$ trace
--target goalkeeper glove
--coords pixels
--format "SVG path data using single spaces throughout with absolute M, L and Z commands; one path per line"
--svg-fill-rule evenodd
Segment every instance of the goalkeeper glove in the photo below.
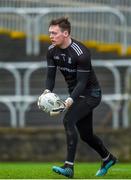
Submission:
M 73 103 L 73 99 L 70 97 L 68 97 L 65 101 L 65 105 L 67 109 L 70 108 Z
M 38 97 L 37 105 L 40 110 L 41 108 L 40 103 L 40 99 L 42 95 L 52 92 L 50 90 L 46 89 L 45 89 L 43 93 Z M 46 111 L 46 110 L 45 109 L 45 111 Z

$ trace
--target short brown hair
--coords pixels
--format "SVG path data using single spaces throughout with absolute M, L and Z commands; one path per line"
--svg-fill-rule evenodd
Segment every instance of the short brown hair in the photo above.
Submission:
M 63 31 L 67 30 L 70 35 L 71 29 L 71 25 L 67 17 L 62 17 L 55 19 L 51 20 L 50 25 L 49 23 L 49 27 L 53 25 L 58 25 L 61 29 Z

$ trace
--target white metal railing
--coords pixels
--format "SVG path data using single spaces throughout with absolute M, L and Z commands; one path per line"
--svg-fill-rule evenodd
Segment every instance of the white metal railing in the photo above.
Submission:
M 32 8 L 33 7 L 37 8 L 40 7 L 78 7 L 78 8 L 94 6 L 108 6 L 116 8 L 124 14 L 126 18 L 128 27 L 129 27 L 128 30 L 130 29 L 131 23 L 130 19 L 131 17 L 131 10 L 130 12 L 131 5 L 131 1 L 129 0 L 121 0 L 117 1 L 113 0 L 106 0 L 108 1 L 102 0 L 67 0 L 62 0 L 64 1 L 58 0 L 53 1 L 41 0 L 18 0 L 0 0 L 0 6 L 5 8 L 6 7 L 14 7 L 18 8 L 19 7 L 23 8 L 28 7 Z M 131 33 L 129 30 L 128 37 L 128 42 L 131 42 L 130 33 Z M 112 20 L 112 18 L 108 18 L 110 19 L 111 22 Z M 101 18 L 102 18 L 105 16 L 103 15 Z
M 25 125 L 25 115 L 26 111 L 31 103 L 36 102 L 37 100 L 37 96 L 33 96 L 27 95 L 29 96 L 19 95 L 10 95 L 12 96 L 6 95 L 0 95 L 0 103 L 1 103 L 5 104 L 8 108 L 10 112 L 10 119 L 11 127 L 15 127 L 19 126 L 20 127 L 24 127 Z M 18 115 L 17 113 L 18 110 Z
M 32 53 L 32 48 L 33 44 L 32 37 L 32 18 L 29 16 L 25 14 L 18 11 L 17 10 L 16 8 L 8 8 L 10 9 L 6 8 L 4 9 L 0 8 L 0 15 L 1 15 L 0 17 L 2 16 L 3 20 L 2 22 L 1 17 L 0 20 L 0 28 L 4 28 L 8 30 L 22 31 L 26 33 L 26 51 L 27 55 L 33 54 Z M 12 22 L 14 21 L 16 21 L 12 19 L 10 14 L 13 14 L 16 18 L 18 17 L 22 19 L 19 19 L 19 23 L 21 23 L 21 25 L 17 25 L 17 22 Z M 7 20 L 6 19 L 5 21 L 2 15 L 5 14 L 6 14 L 10 15 L 10 22 L 9 24 Z
M 9 71 L 9 72 L 13 72 L 12 75 L 14 76 L 15 84 L 15 94 L 13 95 L 0 95 L 0 102 L 5 104 L 9 109 L 11 117 L 11 127 L 15 127 L 19 124 L 20 127 L 24 127 L 26 124 L 25 115 L 29 105 L 32 103 L 36 102 L 37 100 L 38 95 L 31 95 L 30 92 L 30 82 L 32 73 L 40 68 L 46 68 L 46 63 L 45 61 L 43 62 L 32 62 L 18 63 L 14 62 L 8 63 L 0 63 L 0 69 L 2 68 Z M 125 82 L 127 82 L 129 78 L 130 73 L 129 66 L 131 69 L 131 61 L 123 59 L 124 60 L 110 60 L 106 61 L 102 60 L 93 60 L 92 62 L 94 67 L 98 67 L 99 68 L 103 67 L 107 69 L 112 73 L 114 80 L 114 93 L 110 94 L 104 94 L 102 97 L 102 101 L 106 103 L 111 108 L 113 116 L 113 119 L 112 124 L 113 128 L 119 128 L 120 124 L 119 119 L 120 118 L 119 114 L 121 106 L 121 102 L 124 101 L 124 105 L 122 115 L 123 115 L 122 120 L 122 126 L 126 128 L 127 127 L 129 126 L 128 105 L 128 104 L 131 99 L 131 95 L 126 91 L 122 92 L 121 89 L 121 78 L 120 73 L 118 69 L 120 67 L 126 67 L 127 69 L 126 73 L 127 75 L 125 78 Z M 21 76 L 20 71 L 21 70 L 25 70 L 24 72 L 24 76 Z M 66 94 L 61 94 L 61 98 L 65 98 Z M 127 87 L 129 83 L 126 83 L 125 87 Z M 23 79 L 23 85 L 22 87 L 21 83 Z M 21 89 L 23 89 L 23 94 L 21 90 Z
M 47 27 L 46 21 L 43 25 L 43 23 L 43 21 L 46 15 L 50 15 L 54 13 L 58 15 L 61 13 L 61 15 L 77 14 L 82 14 L 84 13 L 85 15 L 90 14 L 96 14 L 95 18 L 96 17 L 100 14 L 105 14 L 103 15 L 109 14 L 113 20 L 112 14 L 116 18 L 118 23 L 119 30 L 118 32 L 116 27 L 115 29 L 116 24 L 111 24 L 115 22 L 111 21 L 110 20 L 110 25 L 103 19 L 104 18 L 100 19 L 104 21 L 96 22 L 96 19 L 93 18 L 93 22 L 87 18 L 86 20 L 88 24 L 88 19 L 89 21 L 89 26 L 86 26 L 86 30 L 84 29 L 82 32 L 82 25 L 77 25 L 77 27 L 76 28 L 73 20 L 72 25 L 73 27 L 74 25 L 74 32 L 73 36 L 77 38 L 82 41 L 82 40 L 93 39 L 101 42 L 105 41 L 106 38 L 112 32 L 111 38 L 115 38 L 110 41 L 116 42 L 115 35 L 114 37 L 114 32 L 120 33 L 119 44 L 120 42 L 123 46 L 123 51 L 122 49 L 123 55 L 126 51 L 127 47 L 127 28 L 126 19 L 124 15 L 117 9 L 110 7 L 106 6 L 98 7 L 90 7 L 92 6 L 84 8 L 84 7 L 79 8 L 77 7 L 56 7 L 52 8 L 54 7 L 47 8 L 49 7 L 35 8 L 0 8 L 0 14 L 9 14 L 13 13 L 17 16 L 21 16 L 24 20 L 25 31 L 27 35 L 26 47 L 27 49 L 26 50 L 27 54 L 35 54 L 35 55 L 39 54 L 40 50 L 40 45 L 38 37 L 44 31 L 45 34 L 45 27 Z M 83 21 L 85 26 L 86 24 L 84 19 Z M 98 24 L 99 27 L 96 27 L 95 24 Z M 77 33 L 78 28 L 79 29 L 79 33 L 77 35 Z M 105 38 L 105 30 L 107 34 Z M 90 27 L 92 27 L 92 29 L 90 32 Z M 78 24 L 78 20 L 77 19 L 77 24 Z M 41 27 L 41 24 L 44 26 Z M 79 21 L 80 24 L 82 20 L 81 21 Z M 89 32 L 88 34 L 88 30 L 89 28 Z M 81 35 L 82 33 L 82 37 L 81 39 Z M 33 13 L 33 18 L 32 16 Z M 53 14 L 52 17 L 53 19 Z

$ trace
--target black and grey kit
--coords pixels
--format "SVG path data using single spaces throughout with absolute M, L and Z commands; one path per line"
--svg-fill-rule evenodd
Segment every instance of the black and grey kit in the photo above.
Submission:
M 91 63 L 91 55 L 89 49 L 87 48 L 81 43 L 73 39 L 71 43 L 66 49 L 62 49 L 56 46 L 52 45 L 49 48 L 47 54 L 47 61 L 48 67 L 46 84 L 46 88 L 52 91 L 54 87 L 55 82 L 56 70 L 59 69 L 63 75 L 68 86 L 69 93 L 74 102 L 73 104 L 66 113 L 63 120 L 64 125 L 67 138 L 67 154 L 66 161 L 74 162 L 76 150 L 77 142 L 77 132 L 79 132 L 81 139 L 94 149 L 95 151 L 99 153 L 102 158 L 108 157 L 109 152 L 105 147 L 102 142 L 97 136 L 93 134 L 93 109 L 100 103 L 101 99 L 101 91 L 100 86 L 97 79 Z

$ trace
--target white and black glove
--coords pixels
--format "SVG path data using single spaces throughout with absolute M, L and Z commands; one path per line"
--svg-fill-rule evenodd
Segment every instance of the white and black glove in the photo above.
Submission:
M 68 97 L 65 101 L 65 105 L 68 110 L 72 105 L 74 101 L 73 100 L 71 97 Z
M 39 109 L 42 109 L 40 105 L 40 100 L 42 96 L 46 94 L 52 92 L 50 90 L 46 89 L 44 91 L 38 98 L 37 104 Z M 46 113 L 46 110 L 45 111 Z

